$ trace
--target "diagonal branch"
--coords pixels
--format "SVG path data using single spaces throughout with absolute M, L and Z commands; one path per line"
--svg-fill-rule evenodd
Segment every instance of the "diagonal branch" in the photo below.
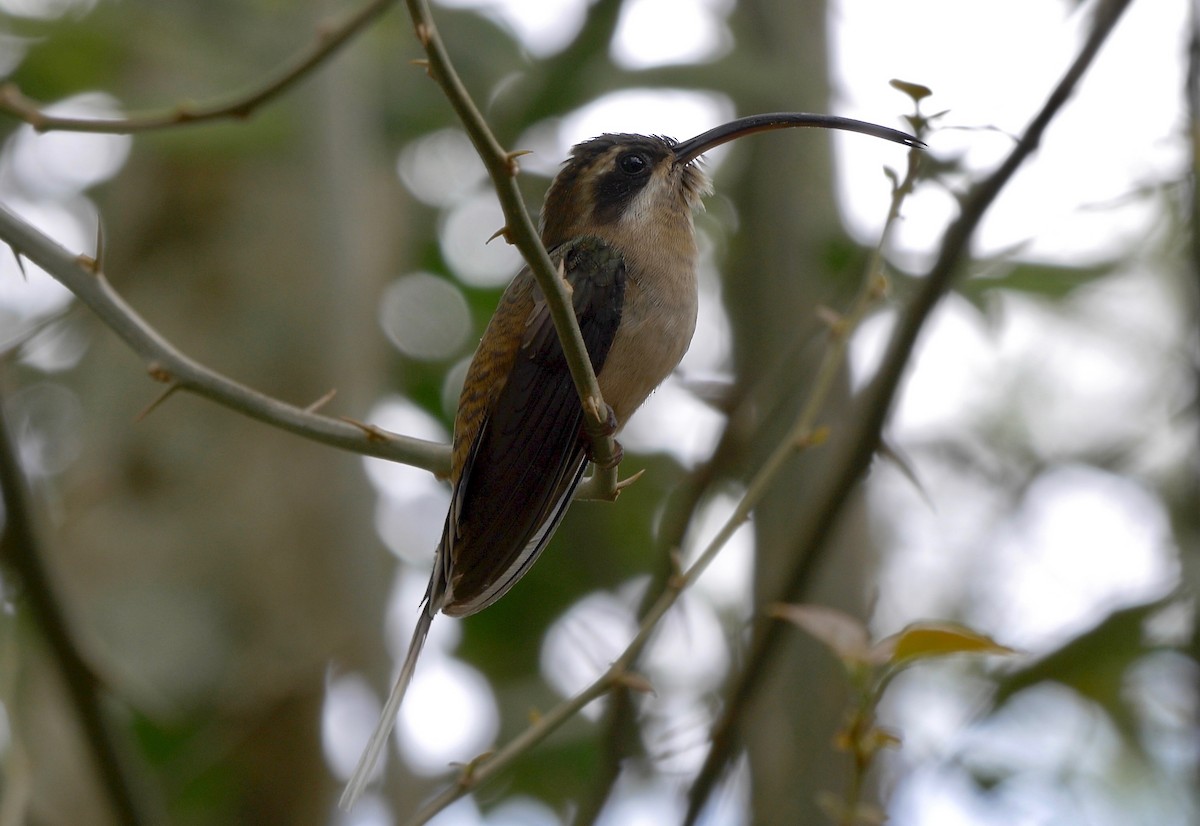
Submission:
M 73 292 L 94 313 L 146 361 L 149 374 L 172 389 L 182 389 L 211 400 L 263 422 L 322 443 L 366 455 L 404 462 L 445 476 L 450 468 L 448 446 L 387 432 L 381 428 L 328 417 L 276 400 L 238 383 L 202 365 L 180 352 L 124 302 L 101 273 L 93 270 L 94 262 L 74 255 L 0 205 L 0 240 L 10 245 L 14 253 L 28 258 Z
M 987 210 L 1020 166 L 1034 153 L 1051 121 L 1064 106 L 1131 0 L 1101 0 L 1096 9 L 1093 27 L 1079 53 L 1005 161 L 962 199 L 962 212 L 945 233 L 939 255 L 909 306 L 900 316 L 878 373 L 864 390 L 856 406 L 860 412 L 832 446 L 831 475 L 828 483 L 816 489 L 813 511 L 819 518 L 801 523 L 793 557 L 798 560 L 790 576 L 783 579 L 772 603 L 794 600 L 821 559 L 825 537 L 832 528 L 849 494 L 865 471 L 880 440 L 882 429 L 917 339 L 935 306 L 951 288 L 969 251 L 969 242 Z M 737 725 L 781 636 L 779 624 L 764 618 L 759 621 L 742 669 L 729 691 L 724 713 L 713 728 L 712 747 L 689 795 L 688 824 L 695 823 L 734 751 Z
M 223 119 L 247 119 L 262 105 L 285 92 L 320 66 L 346 43 L 366 28 L 397 0 L 373 0 L 339 23 L 318 25 L 315 41 L 278 68 L 265 82 L 238 95 L 204 104 L 179 104 L 170 110 L 118 119 L 102 119 L 63 117 L 46 114 L 41 104 L 24 96 L 14 82 L 0 85 L 0 109 L 27 123 L 39 132 L 54 130 L 96 133 L 123 134 L 142 132 Z
M 603 432 L 606 426 L 605 405 L 562 278 L 552 263 L 522 198 L 516 179 L 519 153 L 508 152 L 501 146 L 467 91 L 451 62 L 447 51 L 434 25 L 426 0 L 406 0 L 417 37 L 426 53 L 428 72 L 447 97 L 462 123 L 491 178 L 505 216 L 506 225 L 503 231 L 506 240 L 516 246 L 527 263 L 544 295 L 585 413 L 591 432 Z M 614 498 L 617 490 L 615 443 L 611 436 L 594 439 L 595 475 L 608 498 Z M 600 468 L 612 465 L 607 471 Z

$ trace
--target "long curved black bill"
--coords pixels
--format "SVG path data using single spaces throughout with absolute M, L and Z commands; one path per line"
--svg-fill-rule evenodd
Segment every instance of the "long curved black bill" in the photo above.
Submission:
M 926 144 L 912 136 L 897 130 L 862 121 L 837 116 L 790 112 L 753 115 L 740 118 L 716 127 L 675 145 L 673 149 L 677 163 L 686 164 L 715 147 L 744 136 L 758 132 L 797 127 L 810 127 L 851 131 L 899 143 L 911 147 L 921 147 Z

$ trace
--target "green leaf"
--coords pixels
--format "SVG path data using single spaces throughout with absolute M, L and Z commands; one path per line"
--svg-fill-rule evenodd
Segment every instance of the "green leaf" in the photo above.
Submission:
M 1053 298 L 1063 298 L 1079 287 L 1093 282 L 1113 271 L 1118 262 L 1110 261 L 1079 267 L 1067 267 L 1027 262 L 1012 263 L 1003 267 L 1001 272 L 973 277 L 963 281 L 958 288 L 959 292 L 972 301 L 978 303 L 984 296 L 996 290 L 1007 290 Z
M 846 665 L 857 665 L 868 661 L 871 650 L 867 628 L 862 621 L 844 612 L 824 606 L 777 604 L 769 609 L 769 615 L 793 623 L 827 647 Z
M 1144 627 L 1146 620 L 1169 604 L 1177 595 L 1173 593 L 1150 601 L 1115 610 L 1096 624 L 1039 659 L 1009 673 L 998 683 L 994 701 L 996 710 L 1000 708 L 1015 694 L 1040 683 L 1053 682 L 1066 686 L 1103 708 L 1129 742 L 1136 745 L 1136 726 L 1125 692 L 1125 678 L 1130 666 L 1156 647 L 1145 640 Z
M 926 97 L 933 95 L 931 89 L 921 84 L 895 79 L 889 80 L 889 85 L 907 95 L 915 102 L 918 102 Z
M 872 659 L 903 667 L 920 660 L 959 654 L 995 654 L 1008 655 L 1017 653 L 1012 649 L 999 643 L 989 637 L 959 624 L 936 622 L 914 623 L 900 632 L 879 642 L 873 651 Z

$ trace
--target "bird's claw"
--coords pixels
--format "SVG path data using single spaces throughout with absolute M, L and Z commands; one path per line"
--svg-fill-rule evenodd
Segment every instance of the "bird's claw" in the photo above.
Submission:
M 594 455 L 594 452 L 589 445 L 589 458 L 598 469 L 609 470 L 618 466 L 623 459 L 623 447 L 618 441 L 614 440 L 613 443 L 614 448 L 612 456 L 609 461 L 599 462 Z
M 595 444 L 598 440 L 610 437 L 618 430 L 618 423 L 615 413 L 610 405 L 605 403 L 605 415 L 602 423 L 597 426 L 592 423 L 590 419 L 585 418 L 584 425 L 584 430 L 587 437 L 587 451 L 588 459 L 599 468 L 607 470 L 614 468 L 623 460 L 623 448 L 619 442 L 614 439 L 612 457 L 607 461 L 599 462 L 595 454 Z

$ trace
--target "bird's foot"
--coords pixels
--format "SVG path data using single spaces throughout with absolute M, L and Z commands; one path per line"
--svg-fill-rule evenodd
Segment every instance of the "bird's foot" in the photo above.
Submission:
M 587 438 L 587 451 L 588 459 L 594 463 L 596 467 L 607 470 L 616 467 L 623 458 L 623 448 L 619 442 L 614 439 L 612 456 L 606 461 L 598 461 L 595 452 L 595 445 L 597 441 L 612 436 L 618 430 L 618 422 L 612 407 L 605 403 L 605 413 L 602 423 L 597 426 L 592 424 L 591 420 L 585 417 L 583 428 L 584 434 Z

